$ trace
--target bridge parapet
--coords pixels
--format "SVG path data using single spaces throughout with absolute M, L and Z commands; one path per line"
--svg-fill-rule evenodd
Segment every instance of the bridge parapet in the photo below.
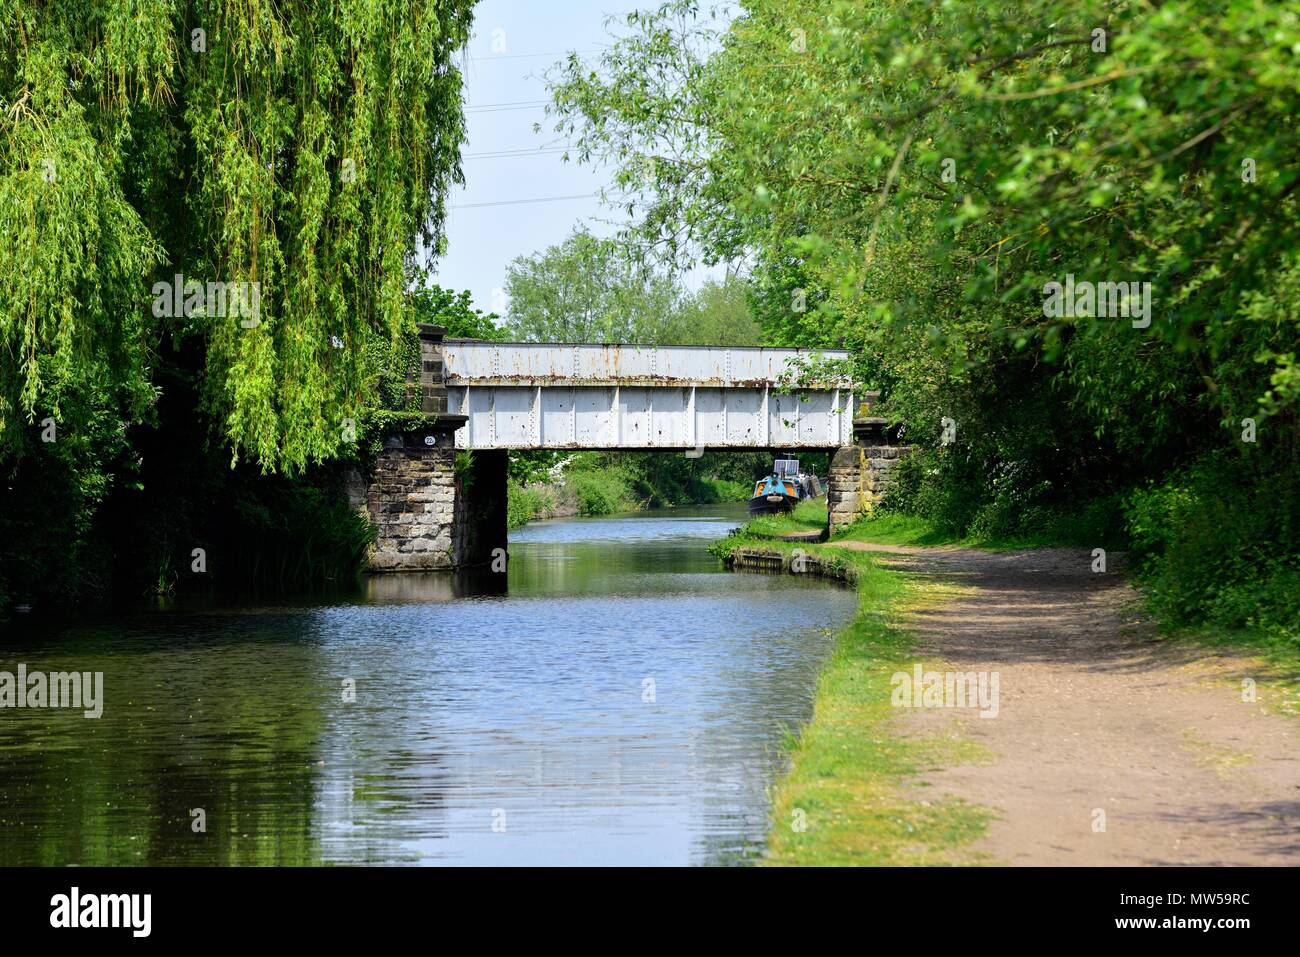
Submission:
M 533 386 L 582 385 L 702 386 L 706 387 L 777 388 L 799 373 L 801 365 L 818 359 L 845 360 L 851 355 L 846 351 L 707 346 L 663 346 L 624 344 L 503 343 L 478 340 L 448 339 L 443 342 L 445 381 L 448 386 L 529 385 Z M 853 383 L 846 375 L 807 383 L 804 389 L 850 389 Z

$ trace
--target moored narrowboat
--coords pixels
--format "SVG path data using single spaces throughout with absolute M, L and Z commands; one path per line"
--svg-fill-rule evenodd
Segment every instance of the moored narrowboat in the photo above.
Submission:
M 756 482 L 752 496 L 748 504 L 749 514 L 756 515 L 790 512 L 799 501 L 821 495 L 821 488 L 816 476 L 802 474 L 798 459 L 787 458 L 775 460 L 773 473 Z

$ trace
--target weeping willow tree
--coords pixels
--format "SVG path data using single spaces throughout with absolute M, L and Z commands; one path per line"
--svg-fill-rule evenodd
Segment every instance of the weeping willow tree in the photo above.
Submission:
M 160 389 L 156 371 L 161 350 L 199 345 L 201 413 L 235 458 L 291 474 L 337 453 L 346 420 L 367 400 L 360 356 L 376 333 L 395 339 L 405 320 L 404 286 L 418 248 L 441 248 L 445 193 L 460 177 L 459 150 L 464 134 L 460 76 L 453 59 L 468 40 L 473 0 L 237 0 L 231 2 L 168 0 L 0 0 L 0 459 L 16 460 L 43 438 L 70 439 L 147 420 Z

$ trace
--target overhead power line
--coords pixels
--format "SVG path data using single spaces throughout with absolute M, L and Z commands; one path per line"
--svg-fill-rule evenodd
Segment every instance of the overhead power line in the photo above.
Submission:
M 554 148 L 523 149 L 464 154 L 463 158 L 470 159 L 505 158 L 527 156 L 539 156 L 559 154 L 568 151 L 568 147 Z
M 466 113 L 505 112 L 540 108 L 546 105 L 550 101 L 542 100 L 536 101 L 520 101 L 515 103 L 489 104 L 481 106 L 467 107 L 463 110 Z
M 503 54 L 477 57 L 471 56 L 472 62 L 526 58 L 553 57 L 566 57 L 572 54 L 583 56 L 602 52 L 609 47 L 603 47 L 598 49 L 581 51 L 562 51 L 551 53 L 514 54 Z
M 596 192 L 586 194 L 574 194 L 562 196 L 529 198 L 490 202 L 453 205 L 448 208 L 453 209 L 464 209 L 542 203 L 596 197 Z
M 467 107 L 469 109 L 481 109 L 501 107 L 508 107 L 529 105 L 533 105 L 548 102 L 545 100 L 535 100 L 507 101 L 496 103 L 476 104 L 472 104 Z

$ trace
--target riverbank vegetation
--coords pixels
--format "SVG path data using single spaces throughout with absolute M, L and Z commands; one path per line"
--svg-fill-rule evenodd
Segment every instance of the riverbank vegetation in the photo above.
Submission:
M 784 513 L 755 516 L 736 532 L 736 536 L 747 538 L 757 537 L 774 538 L 785 536 L 804 536 L 827 531 L 827 503 L 824 497 L 800 501 L 790 512 Z M 725 549 L 720 544 L 710 547 L 715 553 L 725 557 Z
M 883 393 L 880 412 L 902 427 L 913 451 L 891 504 L 941 537 L 989 542 L 1061 542 L 1132 551 L 1136 577 L 1167 626 L 1268 631 L 1277 642 L 1300 642 L 1300 417 L 1300 308 L 1300 132 L 1292 121 L 1300 106 L 1300 20 L 1286 7 L 1245 0 L 1116 5 L 1048 1 L 934 3 L 743 0 L 737 18 L 718 21 L 698 3 L 676 0 L 632 16 L 596 70 L 573 59 L 552 72 L 554 129 L 569 137 L 576 153 L 617 167 L 622 207 L 632 212 L 622 239 L 648 261 L 670 270 L 705 261 L 749 264 L 750 300 L 769 344 L 849 347 L 856 380 Z

